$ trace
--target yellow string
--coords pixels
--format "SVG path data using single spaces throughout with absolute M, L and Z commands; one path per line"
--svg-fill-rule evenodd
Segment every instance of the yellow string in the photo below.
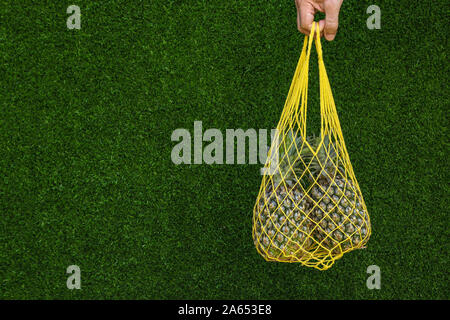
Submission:
M 253 212 L 253 239 L 258 252 L 268 261 L 295 262 L 322 270 L 330 268 L 336 259 L 341 258 L 343 254 L 356 249 L 364 248 L 371 234 L 370 218 L 349 159 L 324 63 L 318 23 L 313 23 L 310 36 L 305 37 L 302 50 L 279 122 L 277 126 L 278 134 L 270 149 L 266 163 L 267 169 L 276 164 L 276 174 L 264 176 Z M 306 127 L 309 63 L 313 39 L 317 51 L 319 70 L 321 127 L 320 137 L 314 140 L 306 136 Z M 271 155 L 279 149 L 285 150 L 276 160 Z

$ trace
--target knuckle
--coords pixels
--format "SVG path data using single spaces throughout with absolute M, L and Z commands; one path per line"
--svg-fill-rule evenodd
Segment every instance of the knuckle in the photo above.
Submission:
M 336 31 L 338 28 L 338 23 L 336 22 L 330 22 L 328 20 L 325 26 L 325 29 L 327 29 L 327 31 Z

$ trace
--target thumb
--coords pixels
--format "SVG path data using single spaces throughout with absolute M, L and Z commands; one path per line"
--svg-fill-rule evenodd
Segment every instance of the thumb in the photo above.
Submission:
M 343 1 L 339 1 L 335 2 L 326 2 L 325 5 L 325 14 L 326 14 L 325 18 L 324 35 L 327 40 L 330 41 L 334 40 L 335 37 L 338 29 L 339 17 L 339 13 L 342 2 Z

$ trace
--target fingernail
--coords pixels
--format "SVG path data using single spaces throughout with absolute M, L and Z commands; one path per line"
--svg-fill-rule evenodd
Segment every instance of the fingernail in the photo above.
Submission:
M 325 34 L 325 38 L 329 41 L 330 41 L 334 40 L 335 36 L 334 34 Z

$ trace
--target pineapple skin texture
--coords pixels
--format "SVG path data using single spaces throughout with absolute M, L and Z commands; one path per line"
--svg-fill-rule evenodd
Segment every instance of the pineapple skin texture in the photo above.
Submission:
M 263 183 L 253 214 L 253 240 L 258 252 L 268 261 L 289 262 L 295 262 L 321 270 L 325 270 L 331 267 L 336 260 L 342 257 L 344 253 L 364 248 L 371 234 L 371 228 L 370 219 L 360 191 L 356 181 L 349 177 L 343 178 L 342 170 L 336 170 L 340 165 L 329 166 L 333 161 L 337 162 L 337 156 L 330 152 L 323 152 L 319 146 L 319 138 L 316 143 L 311 139 L 312 150 L 318 150 L 315 156 L 311 154 L 308 160 L 311 168 L 315 166 L 317 170 L 312 170 L 309 181 L 308 186 L 303 185 L 289 169 L 281 168 L 284 172 L 281 178 L 270 178 Z M 290 158 L 296 157 L 291 154 L 291 149 L 300 150 L 302 146 L 289 149 L 287 153 Z M 301 152 L 308 159 L 308 152 Z

